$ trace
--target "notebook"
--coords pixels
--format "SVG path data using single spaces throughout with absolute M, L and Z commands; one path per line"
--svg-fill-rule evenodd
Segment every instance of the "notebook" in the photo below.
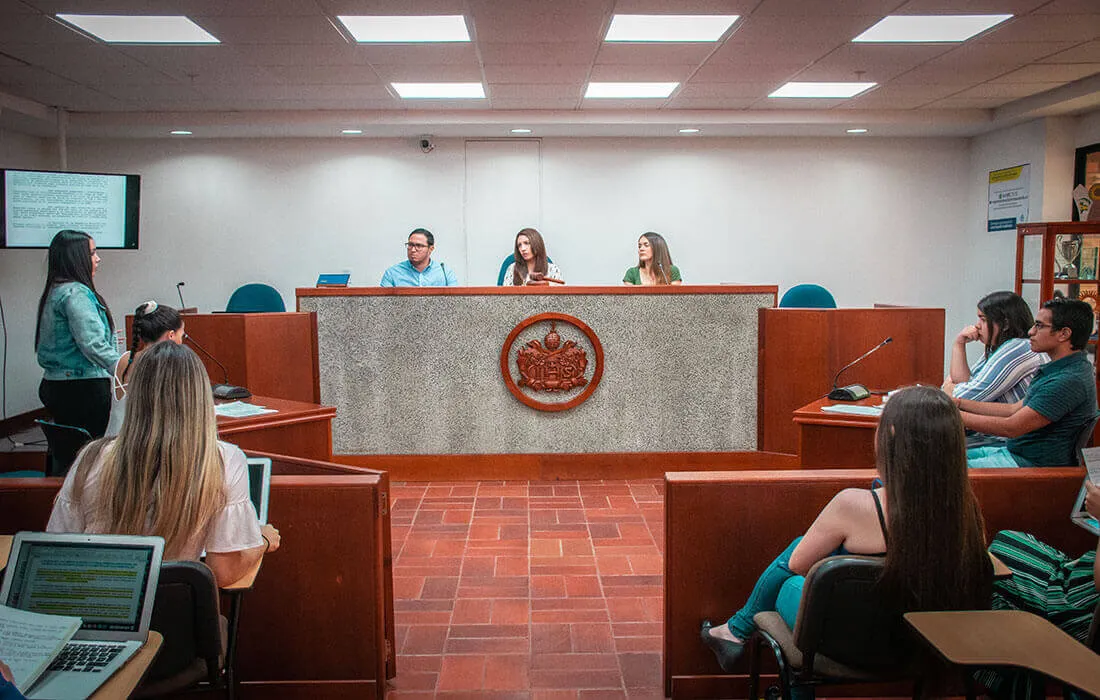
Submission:
M 37 613 L 80 617 L 84 622 L 62 652 L 25 695 L 30 700 L 75 700 L 87 697 L 116 672 L 146 642 L 163 554 L 163 539 L 155 537 L 38 533 L 23 532 L 16 535 L 0 591 L 0 602 L 13 608 Z
M 268 524 L 268 510 L 270 494 L 271 466 L 271 460 L 267 458 L 253 458 L 247 458 L 250 497 L 261 524 Z

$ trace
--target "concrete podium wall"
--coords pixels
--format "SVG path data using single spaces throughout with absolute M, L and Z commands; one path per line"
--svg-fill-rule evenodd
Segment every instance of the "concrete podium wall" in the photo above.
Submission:
M 335 454 L 471 454 L 741 451 L 757 449 L 757 366 L 758 308 L 775 306 L 775 287 L 685 286 L 655 292 L 625 288 L 572 288 L 503 290 L 496 288 L 298 290 L 299 309 L 317 312 L 321 402 L 337 408 L 333 437 Z M 511 330 L 524 319 L 548 311 L 577 317 L 596 333 L 605 351 L 604 377 L 592 396 L 580 406 L 561 412 L 540 412 L 521 403 L 508 391 L 500 371 L 500 351 Z M 544 338 L 550 324 L 536 324 L 521 334 L 511 348 L 513 373 L 515 350 L 528 340 Z M 582 332 L 559 323 L 558 334 L 588 350 L 590 366 L 596 358 Z

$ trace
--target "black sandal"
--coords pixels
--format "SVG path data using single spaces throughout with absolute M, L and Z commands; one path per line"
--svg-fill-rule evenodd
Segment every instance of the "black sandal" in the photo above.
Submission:
M 702 622 L 700 637 L 704 644 L 713 652 L 720 667 L 725 673 L 733 673 L 736 663 L 744 649 L 744 643 L 738 643 L 716 637 L 709 633 L 713 626 L 709 619 Z

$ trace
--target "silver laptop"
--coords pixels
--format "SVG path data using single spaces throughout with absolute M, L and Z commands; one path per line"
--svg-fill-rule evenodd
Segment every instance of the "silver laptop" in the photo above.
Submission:
M 0 602 L 9 607 L 39 613 L 82 617 L 83 624 L 50 667 L 29 690 L 25 697 L 34 700 L 74 700 L 87 698 L 141 648 L 147 639 L 163 554 L 164 539 L 158 537 L 35 533 L 22 532 L 15 536 L 0 592 Z
M 268 524 L 268 509 L 270 494 L 270 486 L 272 465 L 270 458 L 247 458 L 249 482 L 250 500 L 252 501 L 261 524 Z

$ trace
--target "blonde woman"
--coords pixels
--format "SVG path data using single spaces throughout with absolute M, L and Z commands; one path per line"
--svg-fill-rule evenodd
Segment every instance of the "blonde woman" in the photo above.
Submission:
M 279 549 L 279 531 L 270 525 L 261 527 L 249 497 L 247 462 L 240 448 L 217 440 L 213 399 L 207 374 L 199 358 L 188 347 L 171 342 L 158 342 L 141 353 L 130 372 L 125 417 L 118 437 L 94 441 L 82 451 L 55 501 L 47 530 L 53 532 L 103 533 L 154 535 L 165 538 L 165 560 L 197 560 L 205 547 L 206 561 L 220 587 L 235 581 L 245 574 L 264 553 Z

